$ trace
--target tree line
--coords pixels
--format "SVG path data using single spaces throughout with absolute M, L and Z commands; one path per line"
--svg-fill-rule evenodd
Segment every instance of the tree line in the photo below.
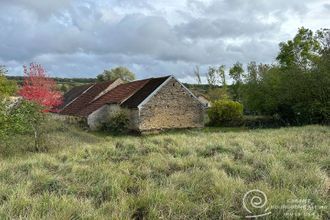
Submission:
M 208 97 L 213 101 L 225 99 L 229 99 L 243 104 L 245 114 L 254 115 L 266 115 L 274 117 L 286 124 L 295 125 L 315 123 L 329 123 L 330 115 L 330 33 L 329 29 L 322 29 L 314 32 L 303 27 L 301 27 L 293 39 L 279 44 L 279 52 L 274 63 L 270 64 L 257 63 L 253 61 L 247 64 L 246 69 L 240 62 L 236 62 L 233 66 L 229 68 L 228 74 L 225 73 L 226 66 L 222 65 L 215 67 L 209 67 L 206 77 L 209 86 Z M 201 76 L 198 66 L 194 70 L 197 83 L 201 83 Z M 231 84 L 227 86 L 227 80 L 231 80 Z M 229 79 L 225 78 L 227 74 Z

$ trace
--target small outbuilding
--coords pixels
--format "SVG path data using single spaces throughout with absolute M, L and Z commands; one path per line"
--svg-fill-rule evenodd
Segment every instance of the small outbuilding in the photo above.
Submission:
M 203 116 L 205 107 L 195 95 L 173 76 L 167 76 L 163 77 L 144 79 L 126 83 L 119 79 L 112 81 L 92 84 L 75 87 L 64 95 L 64 102 L 58 113 L 61 115 L 78 117 L 86 120 L 89 127 L 93 130 L 97 130 L 101 128 L 103 124 L 109 122 L 112 116 L 119 111 L 123 111 L 127 112 L 129 119 L 129 129 L 142 132 L 156 130 L 178 128 L 189 128 L 204 127 Z

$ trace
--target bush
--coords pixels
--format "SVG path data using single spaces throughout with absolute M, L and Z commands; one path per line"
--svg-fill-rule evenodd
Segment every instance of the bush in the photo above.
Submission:
M 129 119 L 128 115 L 126 111 L 119 111 L 112 116 L 111 115 L 109 122 L 103 124 L 103 130 L 112 132 L 117 133 L 125 133 L 128 131 Z
M 211 106 L 208 110 L 209 121 L 210 119 L 209 124 L 213 126 L 234 126 L 241 125 L 242 121 L 243 113 L 243 105 L 237 102 L 229 100 L 219 100 L 212 103 L 212 108 Z

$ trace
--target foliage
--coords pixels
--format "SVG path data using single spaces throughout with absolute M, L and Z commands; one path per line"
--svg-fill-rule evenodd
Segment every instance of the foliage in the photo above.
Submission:
M 241 89 L 242 93 L 242 101 L 245 107 L 248 114 L 261 114 L 267 112 L 268 107 L 273 103 L 274 96 L 267 94 L 275 89 L 271 86 L 274 81 L 280 73 L 280 71 L 275 66 L 271 66 L 266 64 L 257 64 L 254 62 L 250 62 L 247 67 L 247 72 L 244 86 L 243 84 Z M 275 76 L 275 79 L 272 77 L 270 76 Z
M 319 56 L 319 54 L 321 47 L 318 37 L 321 34 L 314 35 L 312 31 L 303 27 L 300 27 L 296 35 L 293 39 L 286 42 L 280 43 L 280 51 L 276 59 L 280 64 L 282 66 L 286 67 L 297 66 L 305 70 L 311 67 L 316 60 Z
M 37 104 L 37 103 L 25 100 L 19 99 L 14 102 L 3 99 L 0 104 L 0 135 L 2 140 L 4 141 L 7 139 L 12 137 L 17 134 L 29 134 L 34 136 L 34 144 L 35 150 L 39 150 L 41 146 L 41 135 L 42 131 L 39 127 L 44 119 L 44 115 L 42 112 L 42 107 Z
M 240 101 L 241 99 L 241 87 L 243 82 L 244 72 L 243 66 L 241 63 L 237 62 L 230 68 L 229 72 L 229 76 L 233 79 L 233 83 L 232 87 L 233 91 L 233 99 L 237 101 Z
M 220 67 L 219 65 L 218 72 L 218 73 L 220 80 L 221 85 L 225 87 L 227 85 L 226 80 L 225 69 L 225 65 L 221 65 Z
M 57 90 L 57 86 L 55 81 L 48 77 L 44 68 L 39 64 L 31 63 L 29 68 L 26 66 L 24 66 L 24 72 L 25 76 L 24 83 L 23 87 L 19 91 L 19 93 L 24 99 L 33 101 L 42 106 L 45 107 L 45 111 L 48 111 L 58 106 L 62 103 L 62 94 Z
M 212 66 L 210 66 L 206 75 L 207 81 L 209 85 L 209 86 L 214 87 L 220 84 L 223 86 L 226 86 L 225 68 L 225 67 L 226 66 L 222 65 L 218 67 Z
M 117 67 L 110 70 L 104 70 L 103 73 L 98 75 L 97 78 L 98 81 L 108 81 L 115 80 L 119 78 L 125 81 L 132 81 L 136 79 L 135 74 L 125 67 Z
M 208 96 L 209 100 L 213 102 L 214 101 L 222 99 L 229 99 L 229 94 L 227 88 L 228 87 L 216 87 L 214 88 L 210 88 L 207 93 L 207 98 Z
M 231 125 L 240 125 L 243 114 L 243 105 L 237 102 L 229 100 L 219 100 L 214 102 L 213 102 L 211 107 L 208 110 L 208 114 L 210 122 L 210 125 L 215 125 L 217 126 L 222 125 L 226 126 Z
M 217 74 L 216 76 L 217 69 L 214 67 L 209 67 L 208 71 L 206 76 L 208 84 L 211 86 L 215 86 L 218 82 L 217 81 Z
M 298 53 L 293 55 L 291 50 L 286 57 L 282 47 L 279 56 L 281 58 L 280 65 L 269 65 L 250 63 L 248 67 L 248 73 L 245 79 L 245 83 L 242 87 L 242 101 L 249 114 L 257 114 L 275 116 L 281 120 L 285 124 L 297 125 L 315 123 L 329 123 L 330 119 L 330 88 L 330 66 L 329 45 L 325 42 L 330 42 L 330 34 L 324 30 L 318 33 L 316 38 L 309 29 L 299 29 L 298 33 L 294 39 L 283 48 L 294 43 L 295 46 L 293 50 Z M 316 45 L 311 46 L 312 43 Z
M 243 81 L 244 71 L 243 66 L 240 62 L 236 62 L 230 69 L 229 71 L 229 75 L 231 76 L 235 83 L 242 83 Z
M 311 71 L 304 71 L 297 68 L 282 69 L 277 67 L 273 67 L 266 71 L 262 78 L 257 82 L 253 82 L 249 81 L 244 87 L 243 102 L 250 111 L 259 114 L 273 115 L 277 114 L 285 122 L 291 124 L 320 123 L 326 123 L 330 117 L 330 101 L 328 95 L 330 91 L 329 85 L 330 81 L 330 75 L 328 71 L 328 61 L 323 61 L 319 66 Z
M 10 80 L 7 79 L 5 75 L 7 72 L 7 71 L 4 66 L 1 66 L 0 64 L 0 97 L 10 96 L 15 94 L 17 90 L 17 85 L 14 81 Z
M 110 117 L 109 122 L 105 123 L 103 126 L 103 130 L 104 130 L 116 133 L 124 133 L 128 131 L 129 119 L 128 114 L 126 111 L 122 110 L 117 112 L 112 116 Z
M 49 132 L 50 136 L 47 142 L 51 147 L 48 152 L 43 153 L 27 152 L 7 157 L 0 154 L 0 219 L 130 219 L 134 218 L 154 219 L 242 219 L 249 214 L 243 207 L 242 200 L 245 193 L 252 189 L 260 189 L 267 195 L 270 219 L 328 219 L 329 207 L 328 185 L 330 128 L 323 126 L 310 126 L 275 129 L 239 130 L 235 129 L 209 128 L 202 130 L 187 130 L 144 136 L 111 136 L 100 133 L 85 132 L 71 127 L 62 127 L 53 122 L 56 127 Z M 307 199 L 310 205 L 306 211 L 304 207 L 295 209 L 297 216 L 293 217 L 275 207 L 291 206 L 293 200 L 303 201 Z M 28 138 L 16 145 L 26 145 Z

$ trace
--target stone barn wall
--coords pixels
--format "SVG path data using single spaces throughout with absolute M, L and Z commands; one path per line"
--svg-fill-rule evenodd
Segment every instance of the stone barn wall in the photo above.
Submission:
M 179 82 L 172 78 L 169 82 L 158 90 L 157 93 L 140 108 L 139 117 L 139 130 L 141 131 L 156 130 L 160 129 L 183 128 L 189 128 L 202 127 L 204 126 L 203 117 L 204 110 L 203 105 L 190 94 Z

